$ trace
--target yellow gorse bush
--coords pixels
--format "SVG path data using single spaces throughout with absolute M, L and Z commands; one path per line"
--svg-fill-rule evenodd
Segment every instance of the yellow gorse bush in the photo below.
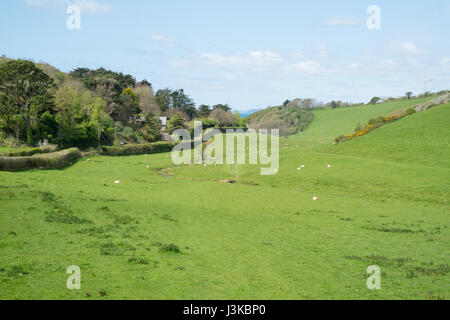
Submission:
M 341 143 L 345 141 L 350 140 L 356 137 L 362 136 L 367 134 L 371 131 L 375 130 L 375 129 L 380 127 L 389 122 L 392 122 L 400 119 L 408 115 L 408 114 L 404 112 L 400 114 L 394 114 L 385 116 L 384 118 L 382 117 L 370 120 L 368 125 L 361 129 L 359 125 L 354 134 L 346 135 L 347 136 L 342 135 L 335 139 L 336 144 L 337 143 Z

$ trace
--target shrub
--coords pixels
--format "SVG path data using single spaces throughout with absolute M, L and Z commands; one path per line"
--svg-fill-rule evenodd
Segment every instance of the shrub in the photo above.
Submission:
M 135 248 L 131 245 L 127 243 L 123 242 L 117 243 L 109 242 L 101 245 L 100 250 L 101 255 L 118 256 L 124 255 L 127 252 L 132 251 L 136 251 L 136 248 Z
M 0 157 L 0 170 L 7 171 L 13 171 L 33 169 L 55 169 L 63 167 L 80 157 L 81 157 L 81 151 L 77 148 L 72 148 L 64 150 L 58 152 L 43 154 L 36 154 L 32 156 L 18 157 Z
M 405 114 L 407 115 L 411 115 L 416 113 L 417 111 L 416 112 L 415 108 L 411 108 L 407 110 L 406 110 Z
M 48 146 L 37 148 L 33 148 L 25 150 L 20 151 L 3 153 L 1 156 L 8 157 L 20 157 L 31 156 L 37 154 L 42 154 L 54 152 L 58 149 L 56 145 L 50 145 Z
M 245 133 L 246 129 L 247 128 L 239 127 L 222 127 L 218 128 L 214 128 L 220 131 L 220 132 L 224 134 L 228 131 L 226 130 L 235 130 L 233 131 L 240 130 L 244 130 Z
M 341 143 L 347 139 L 348 138 L 344 135 L 343 134 L 339 135 L 339 136 L 335 138 L 334 142 L 337 144 Z
M 134 256 L 128 259 L 128 263 L 139 264 L 146 264 L 144 265 L 148 264 L 148 261 L 146 259 L 142 258 L 138 258 Z
M 121 146 L 103 146 L 101 152 L 103 155 L 114 156 L 126 156 L 131 155 L 152 154 L 159 153 L 170 152 L 176 144 L 175 142 L 155 142 L 157 143 L 143 144 L 137 144 Z
M 380 116 L 376 118 L 371 118 L 368 122 L 368 124 L 371 124 L 377 127 L 384 123 L 384 117 Z
M 159 250 L 161 251 L 159 252 L 165 252 L 180 253 L 180 250 L 178 246 L 173 244 L 165 244 L 161 246 Z
M 181 114 L 182 113 L 177 113 L 168 121 L 167 125 L 167 129 L 169 133 L 173 133 L 175 130 L 180 129 L 184 129 L 184 120 Z
M 202 123 L 203 129 L 205 130 L 209 128 L 217 127 L 219 126 L 219 122 L 217 119 L 207 118 L 197 118 L 196 121 L 201 121 Z M 193 121 L 192 121 L 188 123 L 189 128 L 194 128 L 193 123 Z

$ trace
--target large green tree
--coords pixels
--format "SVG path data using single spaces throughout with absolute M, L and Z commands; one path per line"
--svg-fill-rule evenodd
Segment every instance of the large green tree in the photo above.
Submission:
M 140 129 L 140 131 L 143 137 L 146 142 L 153 142 L 161 140 L 161 130 L 158 122 L 159 118 L 151 116 L 147 116 L 146 119 L 144 127 Z
M 378 97 L 374 97 L 370 100 L 369 104 L 375 105 L 376 104 L 380 102 L 381 100 L 382 99 Z
M 68 147 L 76 146 L 83 147 L 96 146 L 98 142 L 98 135 L 100 127 L 101 142 L 108 144 L 112 141 L 113 132 L 112 119 L 103 111 L 104 101 L 100 98 L 93 97 L 89 91 L 78 93 L 70 87 L 61 87 L 56 93 L 56 106 L 58 112 L 56 118 L 59 126 L 58 131 L 58 143 L 63 146 Z
M 163 112 L 167 111 L 170 109 L 177 111 L 182 111 L 191 118 L 194 118 L 197 114 L 197 110 L 194 101 L 185 93 L 183 89 L 173 90 L 167 88 L 165 89 L 161 89 L 156 92 L 154 100 Z
M 34 140 L 32 126 L 33 116 L 39 115 L 41 106 L 48 106 L 53 104 L 53 97 L 50 91 L 54 86 L 54 81 L 33 63 L 29 61 L 21 60 L 13 60 L 0 65 L 0 95 L 4 96 L 2 99 L 2 104 L 6 103 L 8 106 L 3 105 L 3 109 L 13 108 L 16 113 L 21 115 L 26 125 L 27 139 L 28 144 L 32 144 Z
M 172 96 L 172 90 L 168 88 L 164 89 L 161 89 L 156 92 L 154 100 L 155 100 L 156 104 L 160 107 L 161 111 L 166 111 L 173 106 L 172 103 L 172 99 L 171 94 Z
M 217 109 L 221 109 L 226 112 L 230 112 L 232 110 L 230 106 L 227 104 L 218 104 L 213 106 L 213 110 Z
M 209 105 L 203 105 L 205 104 L 201 105 L 200 104 L 198 112 L 198 116 L 203 117 L 208 117 L 211 111 L 211 109 Z
M 184 124 L 184 120 L 181 114 L 182 113 L 177 113 L 168 121 L 167 125 L 167 129 L 170 134 L 174 132 L 176 130 L 185 128 Z
M 197 114 L 197 109 L 195 108 L 195 104 L 191 98 L 186 94 L 185 93 L 183 89 L 179 89 L 172 92 L 172 105 L 174 109 L 178 109 L 183 111 L 185 113 L 191 118 L 194 118 Z
M 5 95 L 1 94 L 0 95 L 0 131 L 1 131 L 7 135 L 13 133 L 14 129 L 14 119 L 13 119 L 17 112 L 17 109 L 14 105 Z

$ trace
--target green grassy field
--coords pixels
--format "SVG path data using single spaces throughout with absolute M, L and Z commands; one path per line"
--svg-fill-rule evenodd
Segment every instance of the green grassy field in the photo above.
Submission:
M 410 116 L 340 145 L 331 144 L 336 135 L 351 133 L 358 122 L 416 104 L 416 100 L 353 108 L 315 111 L 315 119 L 305 133 L 280 139 L 280 170 L 276 176 L 260 176 L 258 166 L 174 166 L 168 154 L 125 157 L 94 157 L 62 170 L 15 172 L 0 172 L 0 299 L 387 299 L 450 299 L 450 234 L 449 230 L 450 160 L 450 127 L 445 119 L 450 119 L 450 104 L 444 105 Z M 366 288 L 366 267 L 375 264 L 382 269 L 381 290 L 371 291 Z M 82 290 L 66 289 L 66 268 L 71 265 L 81 266 Z M 219 183 L 219 179 L 235 179 L 239 179 L 236 184 Z M 180 252 L 167 251 L 169 243 L 176 245 Z M 305 170 L 295 170 L 303 163 Z

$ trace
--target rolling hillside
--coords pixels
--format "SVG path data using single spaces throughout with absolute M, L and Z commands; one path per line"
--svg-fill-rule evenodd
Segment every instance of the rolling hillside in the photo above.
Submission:
M 311 111 L 305 109 L 301 109 L 297 106 L 291 106 L 285 107 L 279 106 L 277 107 L 270 107 L 252 114 L 247 119 L 247 126 L 252 129 L 279 129 L 280 135 L 285 136 L 297 133 L 306 129 L 313 119 L 313 115 Z
M 168 154 L 125 157 L 93 157 L 89 161 L 83 160 L 64 170 L 16 172 L 0 172 L 0 197 L 2 204 L 0 219 L 0 298 L 131 299 L 448 299 L 450 295 L 450 244 L 449 127 L 445 120 L 450 117 L 450 104 L 444 105 L 410 116 L 340 145 L 333 145 L 332 141 L 339 134 L 352 132 L 358 122 L 364 123 L 373 118 L 420 102 L 411 100 L 370 106 L 314 111 L 314 120 L 304 133 L 280 139 L 280 170 L 276 176 L 259 176 L 259 166 L 242 165 L 210 166 L 174 166 Z M 366 288 L 366 267 L 377 264 L 382 269 L 382 290 L 370 291 Z M 66 290 L 66 267 L 75 264 L 82 269 L 82 290 Z M 237 179 L 236 184 L 220 183 L 220 179 Z

